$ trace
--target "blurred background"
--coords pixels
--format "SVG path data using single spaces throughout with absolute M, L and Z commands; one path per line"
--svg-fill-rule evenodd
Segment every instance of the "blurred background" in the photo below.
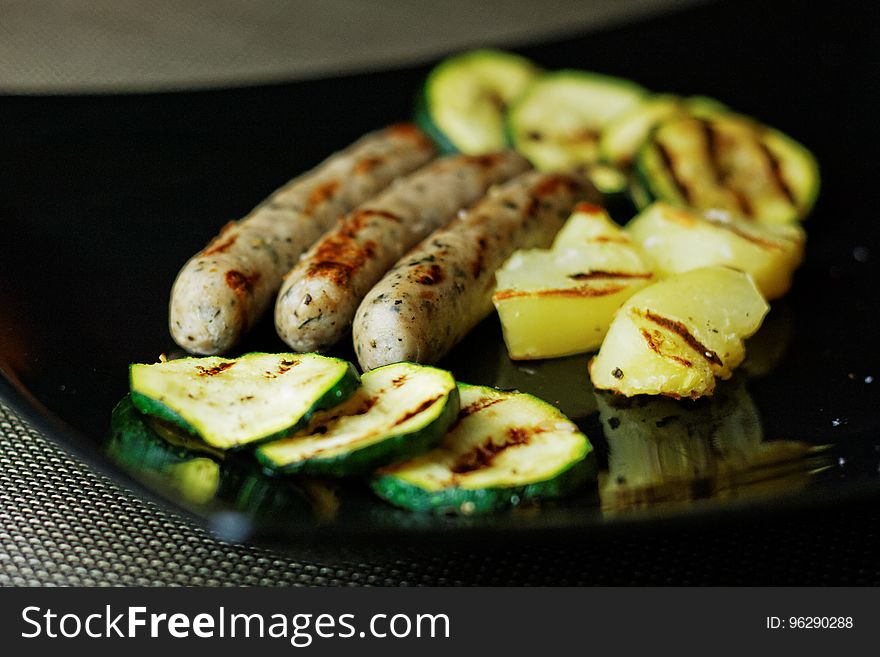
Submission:
M 476 45 L 519 46 L 615 25 L 700 3 L 700 0 L 465 0 L 177 0 L 0 0 L 0 93 L 43 93 L 145 91 L 257 84 L 412 65 L 439 57 L 447 52 Z M 571 64 L 589 68 L 589 62 Z

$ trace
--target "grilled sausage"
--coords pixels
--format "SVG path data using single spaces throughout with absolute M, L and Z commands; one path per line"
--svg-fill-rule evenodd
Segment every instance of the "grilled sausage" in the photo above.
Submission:
M 333 155 L 310 171 L 288 182 L 242 220 L 228 223 L 207 247 L 187 262 L 178 275 L 171 292 L 169 325 L 172 337 L 183 349 L 200 354 L 217 354 L 229 350 L 252 327 L 274 298 L 285 274 L 295 263 L 302 253 L 330 228 L 339 217 L 385 188 L 396 178 L 418 168 L 434 156 L 434 148 L 426 136 L 413 126 L 401 124 L 368 134 L 344 150 Z
M 496 271 L 516 249 L 548 246 L 578 201 L 588 198 L 598 201 L 599 195 L 589 183 L 567 174 L 528 172 L 491 191 L 482 201 L 447 225 L 436 231 L 399 261 L 369 293 L 358 309 L 353 327 L 355 351 L 364 371 L 387 364 L 402 361 L 433 363 L 442 357 L 478 323 L 491 312 Z
M 319 240 L 288 275 L 281 289 L 276 306 L 276 327 L 281 338 L 294 349 L 301 352 L 327 349 L 337 342 L 347 333 L 359 303 L 370 289 L 405 252 L 440 226 L 452 219 L 459 210 L 481 198 L 492 185 L 506 180 L 529 168 L 527 161 L 513 150 L 480 156 L 457 155 L 437 160 L 396 183 L 374 199 L 362 205 L 341 220 L 336 228 Z

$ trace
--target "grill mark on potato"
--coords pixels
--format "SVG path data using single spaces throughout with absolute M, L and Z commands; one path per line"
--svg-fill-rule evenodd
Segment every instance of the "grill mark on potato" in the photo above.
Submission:
M 600 270 L 590 270 L 592 271 L 578 273 L 569 275 L 568 278 L 579 281 L 584 280 L 598 280 L 617 279 L 621 278 L 626 279 L 650 279 L 654 276 L 651 272 L 643 273 L 620 272 Z
M 646 319 L 659 326 L 678 335 L 695 351 L 711 363 L 723 368 L 723 363 L 718 354 L 701 343 L 688 329 L 682 322 L 665 317 L 646 309 L 635 311 Z
M 655 140 L 655 147 L 665 169 L 678 192 L 686 203 L 692 204 L 692 196 L 690 190 L 683 180 L 680 179 L 677 173 L 672 155 L 666 146 L 659 140 Z
M 221 373 L 226 370 L 227 370 L 236 364 L 235 362 L 223 362 L 211 367 L 195 366 L 199 376 L 214 376 Z
M 514 447 L 528 444 L 530 437 L 536 432 L 533 428 L 511 427 L 507 429 L 504 442 L 498 443 L 493 442 L 491 438 L 487 438 L 484 442 L 458 457 L 450 469 L 455 474 L 464 474 L 488 467 L 503 452 Z
M 441 394 L 424 401 L 416 408 L 406 413 L 394 422 L 392 426 L 397 426 L 403 423 L 409 419 L 423 412 L 438 402 L 444 395 Z
M 236 222 L 230 221 L 223 227 L 218 235 L 201 254 L 203 257 L 225 252 L 234 245 L 238 237 L 238 234 L 234 234 L 224 240 L 223 238 L 226 233 L 235 226 Z
M 783 194 L 791 205 L 796 209 L 800 207 L 792 189 L 785 177 L 781 167 L 781 163 L 779 160 L 763 140 L 759 139 L 756 142 L 767 159 L 775 184 Z
M 664 353 L 653 335 L 647 329 L 640 329 L 640 332 L 643 338 L 651 349 L 653 351 L 659 355 L 677 362 L 687 367 L 693 367 L 693 363 L 685 358 L 672 354 Z
M 732 233 L 766 250 L 784 250 L 784 247 L 778 243 L 770 241 L 741 229 L 733 223 L 722 220 L 716 219 L 710 216 L 703 216 L 699 218 L 706 223 Z M 798 240 L 787 240 L 796 243 Z
M 614 294 L 626 288 L 628 286 L 622 285 L 609 285 L 602 287 L 585 286 L 583 287 L 528 291 L 511 289 L 497 291 L 493 296 L 493 300 L 504 300 L 514 298 L 534 296 L 537 297 L 599 297 Z

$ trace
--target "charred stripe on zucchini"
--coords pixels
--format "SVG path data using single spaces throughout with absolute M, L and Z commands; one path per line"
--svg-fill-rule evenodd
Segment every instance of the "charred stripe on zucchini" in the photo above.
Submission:
M 410 510 L 440 513 L 480 513 L 531 501 L 565 495 L 595 475 L 593 460 L 589 458 L 592 448 L 586 437 L 556 408 L 530 395 L 500 391 L 492 388 L 459 384 L 462 408 L 453 427 L 436 449 L 408 461 L 378 470 L 372 481 L 372 487 L 379 496 L 391 503 Z
M 358 377 L 352 365 L 344 360 L 312 354 L 275 354 L 251 353 L 234 360 L 217 357 L 187 358 L 153 364 L 134 364 L 129 367 L 132 402 L 143 412 L 170 422 L 202 438 L 207 444 L 220 449 L 234 449 L 288 435 L 303 426 L 316 411 L 333 407 L 348 398 L 357 387 Z
M 287 474 L 300 473 L 343 476 L 367 473 L 380 466 L 416 456 L 432 448 L 441 440 L 459 412 L 459 395 L 453 376 L 445 370 L 408 363 L 398 363 L 373 370 L 363 375 L 360 389 L 345 403 L 330 411 L 316 415 L 307 428 L 290 437 L 261 446 L 255 454 L 267 469 Z

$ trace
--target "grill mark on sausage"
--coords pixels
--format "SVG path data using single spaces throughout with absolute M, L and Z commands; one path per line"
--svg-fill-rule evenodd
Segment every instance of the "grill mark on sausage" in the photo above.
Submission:
M 412 124 L 404 123 L 390 125 L 387 129 L 389 135 L 412 139 L 420 143 L 420 147 L 433 149 L 433 143 L 422 131 Z
M 691 191 L 684 182 L 679 178 L 675 168 L 675 164 L 671 154 L 665 145 L 659 140 L 655 140 L 655 146 L 662 162 L 669 176 L 677 190 L 686 203 L 690 204 L 692 201 Z
M 775 155 L 762 139 L 756 139 L 761 150 L 767 159 L 775 184 L 794 208 L 799 208 L 799 204 L 790 185 L 784 176 L 779 159 Z
M 260 278 L 260 272 L 255 272 L 249 276 L 235 269 L 229 269 L 224 276 L 226 285 L 231 288 L 237 297 L 245 296 L 252 293 L 254 287 Z
M 590 270 L 592 271 L 578 273 L 569 275 L 568 278 L 579 281 L 584 280 L 598 280 L 617 279 L 621 278 L 626 279 L 649 279 L 653 277 L 653 274 L 649 272 L 645 273 L 640 273 L 620 272 L 600 270 Z
M 332 180 L 319 185 L 312 190 L 307 200 L 306 207 L 306 212 L 309 212 L 322 203 L 332 199 L 340 185 L 339 181 Z
M 226 233 L 234 226 L 236 222 L 230 221 L 224 226 L 219 234 L 200 255 L 204 256 L 208 256 L 224 252 L 234 245 L 238 237 L 238 233 L 231 236 L 224 240 L 223 238 Z
M 425 400 L 416 408 L 406 413 L 394 422 L 393 426 L 397 426 L 431 407 L 445 395 L 440 394 L 432 398 Z
M 198 372 L 198 376 L 214 376 L 221 373 L 235 365 L 235 362 L 223 362 L 211 367 L 197 366 L 195 367 Z
M 504 300 L 514 298 L 534 296 L 537 297 L 567 297 L 584 298 L 605 296 L 617 293 L 626 288 L 628 286 L 622 285 L 610 285 L 603 287 L 584 286 L 584 287 L 529 291 L 509 289 L 510 290 L 499 290 L 493 296 L 493 300 Z
M 339 286 L 347 285 L 357 270 L 361 268 L 366 261 L 374 255 L 378 245 L 373 241 L 367 241 L 362 245 L 358 244 L 356 237 L 358 233 L 366 224 L 370 217 L 382 217 L 399 223 L 404 221 L 393 213 L 378 209 L 364 209 L 354 213 L 341 225 L 340 230 L 327 236 L 319 243 L 306 274 L 306 278 L 323 278 L 331 281 Z
M 511 427 L 507 430 L 504 442 L 500 443 L 493 442 L 491 438 L 487 438 L 483 443 L 476 446 L 459 457 L 450 469 L 455 474 L 464 474 L 488 467 L 503 452 L 514 447 L 528 444 L 530 438 L 536 431 L 521 427 Z
M 599 214 L 603 212 L 603 208 L 602 207 L 586 201 L 581 201 L 576 204 L 573 210 L 574 213 Z
M 693 367 L 693 363 L 685 358 L 672 354 L 664 353 L 661 349 L 657 341 L 655 341 L 654 336 L 647 329 L 640 329 L 640 332 L 643 338 L 651 349 L 653 351 L 659 355 L 677 362 L 687 367 Z
M 380 157 L 367 157 L 357 162 L 354 167 L 353 170 L 356 175 L 362 175 L 367 173 L 384 162 L 384 158 Z
M 662 316 L 649 310 L 636 311 L 636 312 L 653 323 L 680 336 L 687 344 L 709 362 L 722 367 L 723 363 L 716 353 L 701 343 L 688 329 L 682 322 Z
M 435 263 L 428 267 L 418 266 L 415 271 L 415 281 L 422 285 L 435 285 L 441 283 L 444 279 L 444 274 L 443 269 L 440 265 Z
M 488 247 L 488 243 L 485 237 L 481 236 L 477 241 L 477 249 L 475 257 L 470 267 L 473 278 L 478 279 L 483 272 L 484 268 L 485 255 Z

